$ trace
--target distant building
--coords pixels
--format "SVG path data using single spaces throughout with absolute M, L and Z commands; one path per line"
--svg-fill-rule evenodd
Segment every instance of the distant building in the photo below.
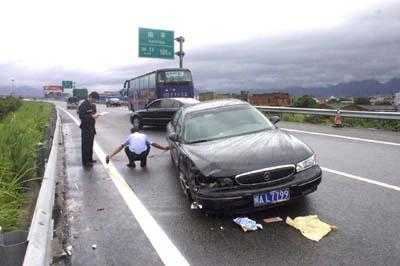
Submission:
M 395 93 L 394 101 L 394 105 L 398 107 L 400 107 L 400 92 L 396 92 L 398 93 Z
M 273 93 L 253 94 L 248 97 L 250 105 L 251 104 L 257 106 L 289 106 L 292 104 L 292 100 L 288 93 L 279 92 L 275 92 Z
M 63 87 L 58 85 L 49 85 L 47 86 L 43 86 L 43 91 L 46 98 L 59 98 L 63 96 Z
M 374 105 L 389 105 L 393 103 L 394 101 L 394 97 L 392 96 L 388 96 L 376 95 L 378 96 L 373 96 L 369 98 L 371 104 Z

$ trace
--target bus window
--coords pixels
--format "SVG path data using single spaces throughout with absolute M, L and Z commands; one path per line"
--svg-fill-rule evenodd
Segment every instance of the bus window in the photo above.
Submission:
M 143 87 L 143 84 L 142 77 L 141 77 L 139 78 L 138 79 L 138 88 L 140 91 Z
M 155 73 L 151 73 L 149 76 L 149 87 L 151 88 L 155 88 L 156 86 Z
M 147 90 L 149 88 L 148 83 L 148 76 L 144 76 L 143 79 L 143 89 Z
M 166 83 L 177 82 L 188 82 L 192 81 L 190 72 L 189 71 L 179 70 L 172 70 L 170 71 L 165 71 L 164 74 L 164 80 Z

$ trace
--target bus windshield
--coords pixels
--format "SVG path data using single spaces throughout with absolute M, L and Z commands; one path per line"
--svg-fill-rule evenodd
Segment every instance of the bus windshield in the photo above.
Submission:
M 171 83 L 180 82 L 188 82 L 192 81 L 191 75 L 189 71 L 179 70 L 169 70 L 171 71 L 167 71 L 159 72 L 159 79 L 158 77 L 159 82 Z

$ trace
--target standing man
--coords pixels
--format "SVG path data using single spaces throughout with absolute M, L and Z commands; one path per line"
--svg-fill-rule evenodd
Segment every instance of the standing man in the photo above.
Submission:
M 80 104 L 78 112 L 81 122 L 80 126 L 81 130 L 81 139 L 82 159 L 82 163 L 84 167 L 90 167 L 96 162 L 93 158 L 93 147 L 94 137 L 96 133 L 95 126 L 95 120 L 100 116 L 97 113 L 95 102 L 99 97 L 99 94 L 96 92 L 91 92 L 85 100 Z
M 125 152 L 128 158 L 129 162 L 126 166 L 134 168 L 136 166 L 134 161 L 140 161 L 140 167 L 146 167 L 147 161 L 147 157 L 150 151 L 150 146 L 152 146 L 162 150 L 169 150 L 169 146 L 163 146 L 159 144 L 152 142 L 148 139 L 147 135 L 140 133 L 136 127 L 131 128 L 131 133 L 123 143 L 110 155 L 106 155 L 106 163 L 108 164 L 110 159 L 115 155 L 125 148 Z

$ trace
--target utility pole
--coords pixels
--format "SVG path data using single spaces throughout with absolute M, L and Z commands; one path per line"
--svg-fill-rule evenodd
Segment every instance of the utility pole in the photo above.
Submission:
M 175 38 L 175 41 L 179 42 L 179 51 L 175 53 L 178 57 L 179 55 L 179 68 L 183 68 L 183 58 L 185 54 L 183 50 L 183 43 L 185 40 L 183 36 L 182 36 Z

